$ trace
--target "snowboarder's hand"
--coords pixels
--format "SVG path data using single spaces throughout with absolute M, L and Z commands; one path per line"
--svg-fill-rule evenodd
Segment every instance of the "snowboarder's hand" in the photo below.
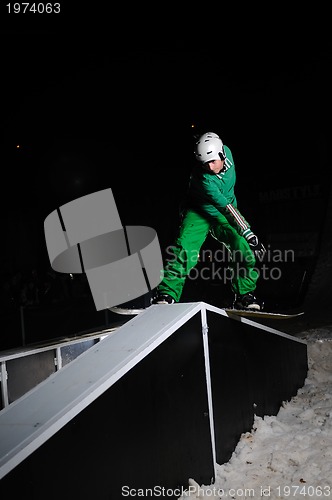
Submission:
M 263 260 L 266 254 L 266 250 L 264 246 L 259 240 L 257 236 L 253 234 L 251 234 L 251 235 L 247 240 L 251 249 L 255 255 L 255 256 L 259 261 Z

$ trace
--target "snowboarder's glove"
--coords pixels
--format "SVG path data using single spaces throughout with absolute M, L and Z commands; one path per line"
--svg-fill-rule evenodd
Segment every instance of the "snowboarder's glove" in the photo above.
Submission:
M 248 243 L 256 258 L 261 261 L 265 258 L 266 250 L 264 246 L 259 240 L 257 236 L 252 233 L 251 234 L 248 238 L 246 238 Z

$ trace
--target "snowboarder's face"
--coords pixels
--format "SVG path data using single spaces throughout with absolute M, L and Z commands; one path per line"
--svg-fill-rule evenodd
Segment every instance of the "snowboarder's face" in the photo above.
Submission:
M 218 174 L 223 170 L 224 166 L 225 160 L 212 160 L 212 161 L 204 163 L 203 165 L 203 169 L 213 174 Z

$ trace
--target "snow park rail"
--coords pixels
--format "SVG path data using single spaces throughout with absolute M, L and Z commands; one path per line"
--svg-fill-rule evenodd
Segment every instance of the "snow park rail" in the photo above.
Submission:
M 276 414 L 283 402 L 290 399 L 304 383 L 308 371 L 307 346 L 304 341 L 244 318 L 231 318 L 222 310 L 203 302 L 174 304 L 170 306 L 153 306 L 129 321 L 8 406 L 0 412 L 0 490 L 22 498 L 37 500 L 48 498 L 112 499 L 119 500 L 133 492 L 159 492 L 176 499 L 181 488 L 187 488 L 189 477 L 202 484 L 212 484 L 215 478 L 215 466 L 228 461 L 242 433 L 251 430 L 255 414 L 260 416 Z

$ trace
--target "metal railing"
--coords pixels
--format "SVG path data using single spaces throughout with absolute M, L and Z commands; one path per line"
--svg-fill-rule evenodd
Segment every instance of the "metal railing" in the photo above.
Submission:
M 77 357 L 91 347 L 102 340 L 117 329 L 117 327 L 102 330 L 68 339 L 54 340 L 47 344 L 41 344 L 37 346 L 26 346 L 6 351 L 0 352 L 0 374 L 1 402 L 0 411 L 14 401 L 41 382 L 54 372 L 59 370 Z

